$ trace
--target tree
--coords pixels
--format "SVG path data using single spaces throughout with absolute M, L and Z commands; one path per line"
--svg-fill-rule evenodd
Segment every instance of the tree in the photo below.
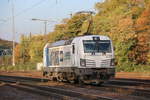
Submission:
M 20 44 L 16 45 L 15 50 L 15 60 L 16 62 L 14 63 L 19 63 L 21 60 L 22 59 L 20 51 L 21 49 L 20 45 L 18 45 Z
M 45 45 L 45 40 L 43 35 L 38 35 L 36 36 L 37 35 L 33 36 L 32 35 L 31 40 L 29 46 L 30 50 L 28 52 L 30 56 L 30 62 L 41 62 L 43 57 L 43 49 Z
M 30 39 L 29 38 L 23 35 L 21 37 L 20 50 L 19 49 L 20 53 L 19 56 L 21 56 L 21 60 L 20 58 L 21 63 L 24 63 L 29 61 L 30 57 L 29 53 L 30 47 L 29 49 Z M 18 45 L 18 47 L 19 47 L 19 46 Z
M 148 60 L 149 62 L 149 57 L 150 43 L 149 45 L 150 41 L 150 8 L 148 8 L 150 7 L 146 8 L 136 22 L 136 28 L 135 26 L 137 37 L 137 43 L 133 49 L 133 50 L 131 54 L 131 55 L 133 59 L 132 60 L 136 61 L 137 64 L 144 64 L 149 63 Z

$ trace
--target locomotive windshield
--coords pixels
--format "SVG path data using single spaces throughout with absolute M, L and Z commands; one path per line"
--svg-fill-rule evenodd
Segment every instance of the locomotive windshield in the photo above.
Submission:
M 111 51 L 111 45 L 110 40 L 100 40 L 96 41 L 92 40 L 83 40 L 84 52 L 87 53 L 93 53 L 93 52 L 97 53 L 101 53 L 105 52 L 106 53 L 110 53 Z

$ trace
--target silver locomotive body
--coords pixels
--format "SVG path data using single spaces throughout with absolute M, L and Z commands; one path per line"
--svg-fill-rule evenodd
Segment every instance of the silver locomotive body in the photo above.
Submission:
M 105 36 L 95 35 L 87 35 L 89 36 L 85 36 L 77 37 L 71 40 L 62 40 L 51 44 L 47 44 L 44 48 L 43 62 L 44 64 L 44 72 L 43 74 L 49 77 L 49 78 L 53 80 L 66 81 L 74 82 L 91 83 L 100 83 L 104 82 L 104 81 L 114 77 L 115 73 L 114 58 L 114 54 L 112 42 L 109 38 Z

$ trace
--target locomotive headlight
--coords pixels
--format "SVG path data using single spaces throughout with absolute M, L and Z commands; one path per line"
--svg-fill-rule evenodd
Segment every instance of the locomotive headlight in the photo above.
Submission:
M 115 64 L 115 59 L 111 59 L 110 66 L 114 66 Z
M 84 59 L 80 59 L 80 65 L 86 67 L 86 60 Z

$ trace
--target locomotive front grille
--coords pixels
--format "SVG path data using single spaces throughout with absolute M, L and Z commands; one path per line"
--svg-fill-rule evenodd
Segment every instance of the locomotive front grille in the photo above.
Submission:
M 95 61 L 94 60 L 90 60 L 86 59 L 86 67 L 95 67 L 96 65 Z
M 100 66 L 103 67 L 109 67 L 110 65 L 111 60 L 109 59 L 105 59 L 107 60 L 103 60 L 100 62 Z

